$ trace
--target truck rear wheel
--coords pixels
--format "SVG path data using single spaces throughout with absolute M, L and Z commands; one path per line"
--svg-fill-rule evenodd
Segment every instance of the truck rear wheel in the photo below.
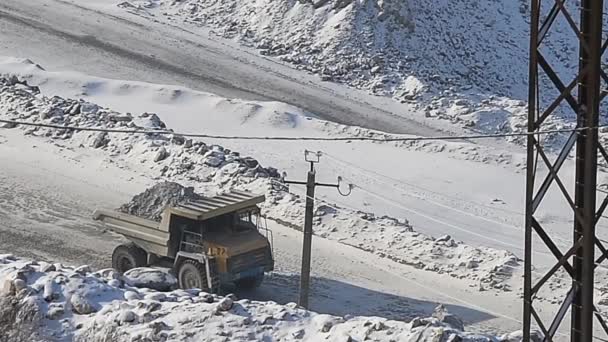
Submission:
M 178 275 L 179 287 L 183 289 L 198 288 L 205 291 L 209 291 L 209 288 L 207 280 L 207 276 L 205 268 L 205 265 L 194 260 L 188 259 L 183 261 L 180 265 L 178 269 Z
M 116 247 L 113 252 L 112 257 L 112 267 L 122 273 L 123 273 L 133 268 L 142 267 L 147 265 L 147 253 L 142 249 L 136 245 L 132 243 L 122 244 Z
M 262 274 L 250 277 L 243 278 L 236 281 L 235 282 L 236 287 L 239 289 L 248 290 L 252 290 L 258 288 L 262 283 L 264 278 L 264 274 L 262 272 Z

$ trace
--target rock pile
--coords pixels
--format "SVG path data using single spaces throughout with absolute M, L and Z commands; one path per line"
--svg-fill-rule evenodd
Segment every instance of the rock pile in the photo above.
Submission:
M 151 289 L 131 286 L 125 280 L 114 286 L 113 281 L 121 278 L 114 270 L 108 269 L 93 272 L 88 268 L 74 268 L 54 263 L 55 270 L 43 272 L 44 263 L 19 259 L 9 255 L 0 255 L 0 320 L 3 324 L 0 333 L 0 340 L 21 341 L 42 340 L 113 341 L 162 341 L 195 340 L 199 341 L 258 340 L 355 341 L 372 340 L 381 342 L 396 341 L 438 341 L 489 342 L 502 341 L 493 336 L 462 332 L 460 320 L 443 309 L 430 318 L 418 318 L 410 323 L 374 317 L 340 317 L 307 311 L 292 303 L 283 305 L 272 302 L 241 300 L 232 295 L 221 297 L 195 289 L 160 292 Z M 517 341 L 516 334 L 505 335 L 505 341 Z M 141 269 L 138 274 L 143 276 L 149 269 Z
M 133 197 L 131 201 L 122 205 L 119 210 L 125 213 L 160 222 L 163 210 L 168 206 L 202 199 L 204 197 L 195 193 L 193 187 L 186 187 L 174 182 L 162 182 L 147 189 L 143 192 Z

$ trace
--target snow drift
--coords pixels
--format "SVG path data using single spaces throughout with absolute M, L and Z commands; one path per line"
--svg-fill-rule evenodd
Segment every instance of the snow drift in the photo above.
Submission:
M 68 341 L 181 341 L 186 340 L 209 341 L 321 341 L 361 341 L 365 340 L 384 341 L 517 341 L 511 334 L 501 338 L 464 332 L 461 319 L 447 312 L 442 306 L 438 307 L 432 317 L 415 319 L 408 323 L 375 317 L 340 317 L 306 311 L 293 303 L 282 305 L 272 302 L 251 301 L 246 299 L 238 300 L 233 294 L 223 297 L 206 293 L 196 289 L 159 292 L 143 287 L 130 286 L 124 277 L 111 269 L 93 271 L 87 266 L 73 267 L 19 259 L 11 255 L 0 255 L 0 322 L 6 323 L 0 333 L 0 340 L 21 341 L 43 340 Z

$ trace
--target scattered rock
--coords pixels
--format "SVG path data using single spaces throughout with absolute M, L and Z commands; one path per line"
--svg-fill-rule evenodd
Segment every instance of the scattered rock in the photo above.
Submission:
M 27 282 L 22 279 L 16 279 L 14 281 L 13 279 L 13 284 L 16 294 L 27 287 Z
M 205 158 L 204 163 L 209 166 L 215 167 L 219 167 L 224 161 L 224 159 L 212 156 L 210 156 Z
M 60 317 L 64 315 L 65 311 L 63 307 L 64 306 L 52 306 L 51 308 L 50 306 L 46 314 L 46 317 L 51 320 L 56 320 L 60 318 Z
M 55 287 L 53 281 L 49 279 L 44 285 L 43 297 L 45 301 L 50 302 L 58 298 L 59 294 L 55 292 Z
M 296 329 L 295 331 L 291 332 L 291 334 L 292 338 L 297 339 L 302 339 L 304 337 L 305 333 L 304 329 Z
M 169 291 L 177 286 L 177 279 L 168 272 L 159 269 L 146 267 L 142 267 L 140 268 L 135 268 L 127 271 L 123 275 L 125 282 L 131 286 L 141 288 L 148 288 L 160 291 Z
M 469 260 L 468 262 L 467 260 L 466 267 L 468 269 L 474 269 L 479 267 L 479 263 L 477 261 L 473 260 Z
M 13 285 L 13 281 L 9 279 L 4 279 L 0 287 L 0 295 L 7 296 L 11 296 L 15 294 L 15 285 Z
M 110 141 L 106 132 L 99 132 L 92 143 L 91 142 L 91 147 L 96 148 L 101 148 L 107 146 Z
M 600 305 L 604 305 L 604 306 L 608 305 L 608 295 L 606 294 L 604 294 L 598 299 L 597 304 Z
M 122 287 L 122 282 L 118 279 L 112 279 L 108 281 L 108 285 L 110 286 L 119 288 Z
M 220 300 L 217 307 L 219 311 L 227 311 L 231 309 L 233 305 L 233 300 L 229 298 L 224 298 Z
M 171 141 L 173 144 L 180 145 L 184 145 L 186 140 L 184 136 L 174 134 L 174 135 L 171 136 Z
M 440 237 L 434 240 L 437 242 L 447 242 L 451 240 L 451 236 L 449 235 L 445 235 L 441 237 Z
M 70 303 L 72 308 L 72 311 L 77 314 L 84 315 L 90 314 L 97 311 L 89 300 L 79 294 L 73 294 L 70 299 Z
M 214 296 L 210 294 L 201 292 L 199 295 L 201 297 L 202 297 L 204 302 L 209 303 L 213 303 L 215 300 Z
M 520 331 L 515 331 L 511 333 L 503 335 L 500 339 L 501 341 L 506 342 L 524 342 L 523 339 L 523 331 L 519 330 Z M 544 336 L 541 331 L 533 330 L 530 337 L 531 342 L 540 342 L 544 340 Z
M 40 268 L 40 272 L 42 272 L 46 273 L 56 271 L 56 268 L 54 264 L 44 263 L 45 264 L 41 264 Z
M 133 311 L 129 310 L 123 310 L 125 311 L 121 311 L 118 316 L 117 319 L 120 323 L 130 323 L 135 321 L 137 316 L 136 315 Z
M 131 291 L 125 291 L 124 296 L 125 300 L 129 301 L 132 300 L 140 300 L 141 298 L 141 297 L 137 292 Z
M 75 268 L 74 271 L 75 272 L 79 274 L 84 276 L 88 273 L 91 273 L 92 271 L 90 267 L 91 266 L 86 265 L 82 265 L 82 266 Z
M 98 105 L 92 103 L 86 102 L 84 102 L 80 104 L 80 112 L 84 114 L 97 114 L 100 108 Z
M 159 150 L 157 152 L 153 160 L 155 161 L 153 162 L 159 162 L 166 159 L 169 156 L 169 152 L 164 148 L 166 147 L 161 146 Z
M 449 313 L 447 309 L 444 305 L 440 305 L 436 307 L 433 313 L 433 317 L 437 318 L 441 322 L 446 324 L 457 330 L 464 331 L 464 323 L 460 318 L 455 315 Z
M 154 293 L 146 294 L 144 297 L 145 300 L 151 300 L 161 302 L 165 301 L 167 297 L 164 293 L 156 292 Z
M 0 128 L 11 129 L 16 128 L 18 125 L 16 123 L 12 122 L 8 122 L 4 123 L 0 123 Z

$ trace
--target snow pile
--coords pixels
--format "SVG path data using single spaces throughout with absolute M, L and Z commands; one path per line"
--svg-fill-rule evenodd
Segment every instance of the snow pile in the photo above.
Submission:
M 268 217 L 299 230 L 304 219 L 304 204 L 299 197 L 277 189 L 271 179 L 278 180 L 279 172 L 273 167 L 262 167 L 256 159 L 242 156 L 219 145 L 208 145 L 201 141 L 190 140 L 178 135 L 141 134 L 95 133 L 69 130 L 24 126 L 20 127 L 26 135 L 45 138 L 52 143 L 68 144 L 69 148 L 91 148 L 107 158 L 105 162 L 148 171 L 146 175 L 158 181 L 168 181 L 195 186 L 194 191 L 168 182 L 161 186 L 162 194 L 150 189 L 122 208 L 126 212 L 157 220 L 159 213 L 165 205 L 184 196 L 196 196 L 193 191 L 209 197 L 231 189 L 247 190 L 268 195 L 263 211 Z M 518 259 L 509 252 L 488 248 L 475 248 L 446 237 L 436 239 L 413 231 L 406 221 L 387 217 L 377 218 L 372 214 L 359 212 L 344 208 L 336 210 L 321 205 L 317 210 L 315 229 L 317 235 L 342 242 L 386 257 L 401 263 L 471 281 L 471 285 L 483 289 L 493 288 L 510 291 L 507 281 L 520 269 Z M 116 112 L 85 101 L 41 96 L 36 88 L 14 78 L 0 78 L 0 100 L 1 118 L 84 127 L 123 128 L 167 128 L 156 114 L 146 113 L 136 116 Z M 344 132 L 365 135 L 382 135 L 358 128 L 344 127 Z M 436 145 L 420 144 L 421 148 L 432 148 Z M 18 129 L 11 124 L 5 124 L 6 128 Z
M 520 260 L 511 252 L 482 247 L 472 247 L 460 241 L 456 241 L 448 235 L 435 238 L 416 232 L 407 220 L 388 217 L 377 217 L 372 213 L 350 210 L 333 204 L 329 205 L 317 201 L 314 216 L 314 233 L 319 236 L 336 240 L 342 243 L 371 252 L 394 261 L 428 271 L 449 275 L 455 278 L 468 280 L 480 291 L 495 289 L 506 291 L 512 291 L 509 281 L 516 274 L 520 273 Z M 272 191 L 264 205 L 265 213 L 268 217 L 286 225 L 300 229 L 304 215 L 304 200 L 290 193 L 279 191 Z
M 162 212 L 166 207 L 189 201 L 199 200 L 204 197 L 195 193 L 193 187 L 184 187 L 174 182 L 164 182 L 155 185 L 142 193 L 137 195 L 128 203 L 126 203 L 118 209 L 122 212 L 148 219 L 160 222 Z
M 237 153 L 218 145 L 207 145 L 200 141 L 194 141 L 179 135 L 141 134 L 132 134 L 128 135 L 116 133 L 75 131 L 73 130 L 26 126 L 21 127 L 26 135 L 49 138 L 55 141 L 65 141 L 80 147 L 87 146 L 104 151 L 112 158 L 119 158 L 127 156 L 137 156 L 141 162 L 150 164 L 159 174 L 168 178 L 189 173 L 188 179 L 194 181 L 210 181 L 216 176 L 215 172 L 218 168 L 229 169 L 231 177 L 236 174 L 250 178 L 277 177 L 277 169 L 262 167 L 254 158 L 241 156 Z M 166 129 L 166 125 L 154 113 L 143 113 L 135 117 L 130 113 L 119 113 L 83 100 L 66 99 L 56 96 L 49 98 L 40 94 L 38 87 L 32 86 L 14 77 L 0 78 L 0 106 L 3 110 L 2 118 L 29 122 L 92 128 L 125 129 Z M 16 124 L 0 124 L 0 128 L 15 128 Z M 136 207 L 128 210 L 138 210 Z
M 324 80 L 342 83 L 380 95 L 390 96 L 401 102 L 412 104 L 423 116 L 450 121 L 460 126 L 488 133 L 525 131 L 528 70 L 530 11 L 528 1 L 491 1 L 443 0 L 439 1 L 363 0 L 246 1 L 228 0 L 209 1 L 201 0 L 134 0 L 122 2 L 118 6 L 138 15 L 179 25 L 206 27 L 218 35 L 258 49 L 261 54 L 275 57 L 298 69 L 317 74 Z M 563 15 L 558 15 L 549 34 L 543 42 L 543 55 L 567 85 L 571 80 L 578 65 L 578 44 L 574 33 Z M 574 124 L 571 110 L 563 106 L 555 117 L 550 117 L 544 129 L 560 129 Z M 542 95 L 556 97 L 555 88 L 546 77 L 541 77 Z M 578 19 L 576 3 L 566 3 L 565 7 Z M 543 3 L 541 13 L 548 13 L 552 5 Z M 563 143 L 563 137 L 554 133 L 555 144 Z
M 364 137 L 382 139 L 404 137 L 360 127 L 340 124 L 315 118 L 313 114 L 305 112 L 298 108 L 279 102 L 257 102 L 223 98 L 212 94 L 176 86 L 160 85 L 139 82 L 105 79 L 71 72 L 67 73 L 47 72 L 39 65 L 27 59 L 8 57 L 0 57 L 0 74 L 6 74 L 8 79 L 16 76 L 30 84 L 42 86 L 41 90 L 48 96 L 71 98 L 76 94 L 105 103 L 113 109 L 120 107 L 122 112 L 139 112 L 143 108 L 149 108 L 150 113 L 163 109 L 162 125 L 188 132 L 194 127 L 204 127 L 204 132 L 221 135 L 261 135 L 333 137 L 337 136 Z M 389 143 L 396 147 L 409 151 L 418 151 L 428 153 L 442 153 L 449 158 L 504 165 L 515 164 L 518 168 L 525 166 L 525 155 L 518 156 L 511 153 L 497 153 L 492 149 L 476 144 L 447 141 L 405 141 Z M 170 155 L 167 161 L 176 161 Z M 7 88 L 2 91 L 12 92 L 11 88 Z M 184 122 L 189 123 L 184 128 Z M 173 115 L 177 111 L 180 115 Z
M 378 341 L 413 340 L 420 341 L 507 341 L 509 336 L 499 338 L 464 332 L 462 321 L 439 306 L 431 318 L 416 318 L 409 323 L 374 317 L 340 317 L 306 311 L 294 304 L 280 305 L 276 303 L 240 300 L 231 295 L 223 297 L 202 292 L 196 289 L 161 292 L 141 287 L 131 287 L 115 270 L 107 269 L 94 272 L 87 266 L 73 267 L 18 259 L 10 255 L 0 255 L 0 322 L 6 322 L 0 332 L 0 340 L 9 339 L 13 341 L 40 340 L 112 341 L 165 341 L 169 340 L 228 341 L 252 340 L 353 341 L 373 340 Z

